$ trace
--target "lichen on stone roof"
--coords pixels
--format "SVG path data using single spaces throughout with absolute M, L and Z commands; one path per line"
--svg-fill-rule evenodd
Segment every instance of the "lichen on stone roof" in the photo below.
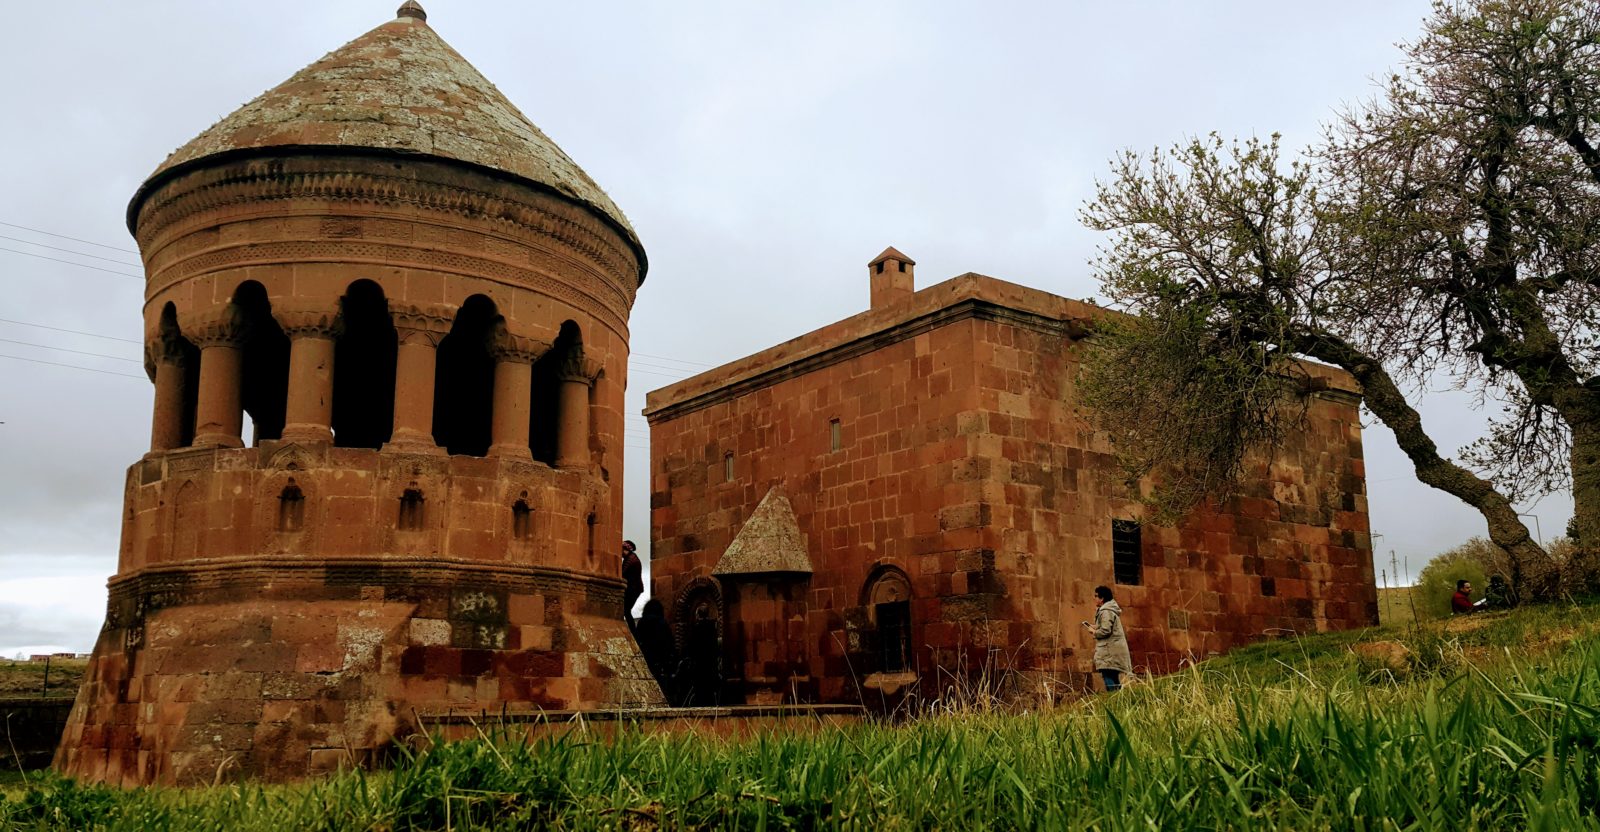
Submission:
M 398 17 L 340 47 L 233 112 L 170 155 L 147 180 L 147 185 L 176 168 L 216 154 L 275 147 L 352 147 L 421 154 L 468 163 L 513 175 L 585 204 L 608 218 L 638 247 L 637 236 L 624 215 L 602 189 L 567 155 L 425 22 L 426 14 L 406 4 Z
M 805 538 L 800 531 L 792 506 L 780 487 L 774 485 L 766 494 L 720 558 L 712 573 L 716 575 L 783 573 L 813 573 L 813 568 L 808 556 Z

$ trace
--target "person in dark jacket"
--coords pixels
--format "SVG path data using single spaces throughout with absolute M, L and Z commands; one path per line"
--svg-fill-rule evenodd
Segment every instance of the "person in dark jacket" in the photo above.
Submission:
M 625 619 L 632 628 L 635 624 L 633 609 L 644 590 L 642 579 L 642 563 L 636 552 L 636 546 L 632 540 L 624 540 L 622 546 L 622 560 L 621 573 L 625 584 L 624 611 Z
M 678 661 L 670 626 L 664 616 L 664 608 L 660 600 L 652 599 L 645 603 L 642 613 L 635 623 L 635 636 L 648 668 L 660 685 L 668 701 L 676 701 L 676 672 Z
M 1465 614 L 1474 612 L 1476 608 L 1470 598 L 1472 587 L 1469 580 L 1458 580 L 1456 591 L 1451 599 L 1451 606 L 1452 614 Z

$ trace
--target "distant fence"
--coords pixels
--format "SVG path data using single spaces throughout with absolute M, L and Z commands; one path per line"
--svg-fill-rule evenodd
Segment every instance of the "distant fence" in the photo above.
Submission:
M 73 702 L 73 697 L 50 697 L 0 698 L 0 769 L 31 768 L 42 768 L 49 765 L 63 733 Z

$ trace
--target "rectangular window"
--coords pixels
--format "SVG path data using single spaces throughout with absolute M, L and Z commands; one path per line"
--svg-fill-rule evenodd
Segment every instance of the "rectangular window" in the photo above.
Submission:
M 830 452 L 836 452 L 842 449 L 842 429 L 840 419 L 834 419 L 829 421 L 830 441 Z
M 874 609 L 880 650 L 880 670 L 887 673 L 900 672 L 910 669 L 911 639 L 910 601 L 896 601 L 876 604 Z
M 731 453 L 726 453 L 723 460 L 724 464 L 724 482 L 732 482 L 734 479 L 734 455 Z
M 1141 527 L 1138 521 L 1113 519 L 1112 524 L 1112 542 L 1114 574 L 1115 583 L 1123 585 L 1141 585 L 1142 569 L 1142 542 Z

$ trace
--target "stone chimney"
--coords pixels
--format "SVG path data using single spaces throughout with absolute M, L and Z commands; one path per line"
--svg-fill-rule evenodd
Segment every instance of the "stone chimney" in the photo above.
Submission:
M 878 309 L 895 304 L 911 296 L 914 292 L 914 271 L 915 261 L 891 246 L 869 263 L 870 309 Z

